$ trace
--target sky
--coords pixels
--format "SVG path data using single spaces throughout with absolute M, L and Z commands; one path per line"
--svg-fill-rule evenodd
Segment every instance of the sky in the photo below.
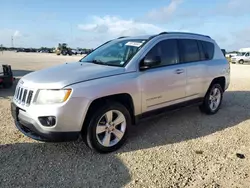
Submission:
M 148 34 L 156 34 L 165 31 L 179 31 L 199 33 L 211 36 L 220 46 L 228 51 L 250 46 L 250 0 L 161 0 L 154 1 L 152 0 L 123 0 L 119 1 L 115 0 L 91 0 L 89 1 L 79 0 L 0 0 L 0 11 L 1 15 L 0 24 L 0 44 L 11 47 L 11 37 L 13 37 L 13 43 L 15 47 L 54 47 L 61 43 L 68 43 L 69 47 L 94 48 L 106 41 L 121 36 L 132 36 Z

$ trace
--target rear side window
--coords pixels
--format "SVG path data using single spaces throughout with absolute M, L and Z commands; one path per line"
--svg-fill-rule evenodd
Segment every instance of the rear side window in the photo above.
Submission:
M 202 46 L 203 52 L 205 56 L 205 60 L 211 60 L 213 58 L 214 54 L 214 44 L 210 42 L 202 41 L 200 41 L 200 42 Z
M 190 39 L 179 39 L 179 41 L 181 52 L 182 61 L 180 62 L 191 62 L 200 61 L 200 54 L 198 44 L 196 40 Z

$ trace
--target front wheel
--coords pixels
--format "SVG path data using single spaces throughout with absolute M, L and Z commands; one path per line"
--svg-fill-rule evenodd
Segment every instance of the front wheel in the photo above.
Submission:
M 201 111 L 202 112 L 211 115 L 217 113 L 220 107 L 222 101 L 223 95 L 223 90 L 220 84 L 213 84 L 209 89 L 205 97 L 202 105 L 200 106 L 199 107 Z
M 244 62 L 245 61 L 241 60 L 240 59 L 239 64 L 244 64 Z
M 106 104 L 101 108 L 93 113 L 91 119 L 90 117 L 90 122 L 87 129 L 86 140 L 88 146 L 92 149 L 100 153 L 105 153 L 112 152 L 118 149 L 123 145 L 126 140 L 129 126 L 130 128 L 131 120 L 130 114 L 124 106 L 119 103 L 111 102 Z

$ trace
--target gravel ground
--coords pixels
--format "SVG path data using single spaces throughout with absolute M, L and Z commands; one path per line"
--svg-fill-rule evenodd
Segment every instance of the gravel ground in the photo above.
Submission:
M 250 65 L 232 65 L 231 84 L 224 96 L 222 108 L 216 115 L 210 116 L 204 115 L 195 107 L 174 112 L 143 122 L 132 129 L 129 139 L 125 146 L 114 153 L 103 155 L 93 153 L 80 141 L 65 143 L 46 143 L 35 141 L 24 136 L 15 128 L 10 112 L 10 101 L 14 88 L 8 90 L 0 89 L 0 187 L 129 187 L 207 187 L 219 188 L 250 187 L 250 150 L 249 146 L 250 140 L 250 102 Z M 0 63 L 6 63 L 11 64 L 15 74 L 18 78 L 31 71 L 63 63 L 78 60 L 80 56 L 65 57 L 48 54 L 14 53 L 6 52 L 0 55 Z M 237 157 L 237 153 L 244 154 L 244 158 Z

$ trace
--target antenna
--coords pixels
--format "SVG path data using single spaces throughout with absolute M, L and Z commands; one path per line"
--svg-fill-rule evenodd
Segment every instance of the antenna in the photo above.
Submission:
M 11 43 L 12 49 L 14 47 L 13 38 L 13 36 L 11 36 Z

